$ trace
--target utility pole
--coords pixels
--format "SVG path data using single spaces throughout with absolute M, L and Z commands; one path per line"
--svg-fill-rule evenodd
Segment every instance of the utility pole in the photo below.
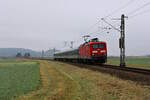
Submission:
M 121 67 L 125 67 L 126 66 L 125 59 L 125 16 L 123 13 L 121 16 L 121 24 L 120 28 L 121 32 L 120 30 L 121 35 L 119 40 L 120 54 L 120 65 Z
M 54 47 L 53 50 L 54 54 L 56 51 L 56 49 Z
M 44 58 L 44 50 L 42 50 L 42 58 Z
M 71 41 L 70 44 L 71 44 L 70 48 L 73 49 L 73 47 L 74 41 Z
M 125 59 L 125 18 L 128 18 L 123 14 L 122 13 L 121 18 L 121 24 L 120 29 L 116 28 L 116 27 L 109 23 L 103 18 L 102 19 L 102 20 L 114 29 L 120 32 L 121 35 L 119 41 L 120 55 L 120 67 L 125 67 L 126 66 Z M 116 20 L 120 20 L 120 19 L 116 19 Z
M 64 47 L 68 46 L 67 45 L 67 41 L 64 41 Z

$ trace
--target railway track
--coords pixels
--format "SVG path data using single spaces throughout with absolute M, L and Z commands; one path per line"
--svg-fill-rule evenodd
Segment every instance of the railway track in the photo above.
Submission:
M 102 64 L 95 64 L 91 63 L 93 64 L 81 63 L 75 63 L 71 62 L 73 63 L 69 62 L 65 62 L 71 64 L 80 65 L 91 66 L 98 69 L 102 67 L 105 68 L 118 70 L 131 72 L 138 73 L 146 75 L 150 75 L 150 69 L 134 68 L 135 67 L 122 67 L 114 65 Z M 52 60 L 53 62 L 53 59 L 41 59 L 41 58 L 38 60 Z
M 148 69 L 137 68 L 131 67 L 122 67 L 114 65 L 102 64 L 91 64 L 77 63 L 68 63 L 71 64 L 79 66 L 82 66 L 82 68 L 84 64 L 84 67 L 92 67 L 89 69 L 94 68 L 92 69 L 97 69 L 98 70 L 102 68 L 111 69 L 122 71 L 131 72 L 145 75 L 150 75 L 150 70 Z
M 98 71 L 103 73 L 107 73 L 113 76 L 119 77 L 119 78 L 127 80 L 131 80 L 141 84 L 148 85 L 150 85 L 150 70 L 146 69 L 137 68 L 129 67 L 122 67 L 113 65 L 101 64 L 94 64 L 88 63 L 90 64 L 84 63 L 68 62 L 64 62 L 62 63 L 67 63 L 73 65 L 75 65 L 77 67 L 90 69 L 91 70 Z M 39 59 L 42 60 L 49 60 L 54 61 L 51 59 Z
M 150 75 L 150 70 L 146 69 L 137 68 L 129 67 L 123 67 L 111 65 L 104 65 L 99 67 L 102 67 L 109 68 L 113 69 L 126 71 L 131 72 L 138 73 L 146 75 Z
M 92 70 L 97 71 L 104 73 L 110 74 L 110 75 L 118 77 L 122 79 L 134 81 L 140 84 L 145 85 L 150 85 L 150 70 L 146 69 L 135 68 L 129 67 L 123 67 L 111 65 L 109 65 L 103 64 L 105 65 L 99 64 L 84 64 L 72 63 L 68 63 L 74 65 L 78 67 L 85 68 Z

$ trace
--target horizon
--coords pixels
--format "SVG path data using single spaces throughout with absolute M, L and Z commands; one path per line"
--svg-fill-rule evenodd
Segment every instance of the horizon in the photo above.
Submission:
M 42 53 L 42 51 L 47 52 L 45 51 L 52 50 L 55 48 L 50 48 L 46 50 L 42 50 L 40 51 L 28 48 L 0 48 L 1 49 L 21 49 L 28 50 L 32 50 L 33 52 Z M 147 57 L 148 56 L 149 58 L 150 54 L 149 52 L 149 54 L 141 55 L 126 55 L 126 57 L 131 57 L 129 56 L 134 57 L 143 57 L 141 56 Z M 108 57 L 119 57 L 121 56 L 115 55 L 108 55 Z M 60 52 L 64 52 L 62 51 L 60 50 Z M 58 50 L 58 49 L 57 48 L 57 50 Z M 67 51 L 67 50 L 66 49 L 66 51 Z M 1 51 L 0 50 L 0 52 L 1 52 Z M 18 52 L 19 52 L 19 51 L 18 50 Z M 1 56 L 0 55 L 0 57 L 1 57 Z
M 14 48 L 12 47 L 21 48 L 27 48 L 38 51 L 47 50 L 50 48 L 65 49 L 65 43 L 66 41 L 69 48 L 70 41 L 74 41 L 74 47 L 78 47 L 83 41 L 82 36 L 90 34 L 91 38 L 96 37 L 103 41 L 107 41 L 108 51 L 108 55 L 120 55 L 119 44 L 118 42 L 120 37 L 120 33 L 114 30 L 110 30 L 108 34 L 108 30 L 103 30 L 98 27 L 106 27 L 110 26 L 103 22 L 101 22 L 95 25 L 100 19 L 106 16 L 111 14 L 111 16 L 106 19 L 108 22 L 118 28 L 120 24 L 120 20 L 112 20 L 112 19 L 121 17 L 121 14 L 125 14 L 129 18 L 125 20 L 126 26 L 125 34 L 126 36 L 126 55 L 143 55 L 150 54 L 150 45 L 149 47 L 150 39 L 150 30 L 148 26 L 150 26 L 149 20 L 150 14 L 148 11 L 150 8 L 150 6 L 143 7 L 143 8 L 136 11 L 135 10 L 145 4 L 148 3 L 147 0 L 135 0 L 131 1 L 131 0 L 127 1 L 117 0 L 112 1 L 108 0 L 103 1 L 95 0 L 75 0 L 77 1 L 71 0 L 61 0 L 63 1 L 54 0 L 56 1 L 48 0 L 43 1 L 39 0 L 6 0 L 4 1 L 0 0 L 0 33 L 1 35 L 0 40 L 1 40 L 0 44 L 0 48 Z M 130 15 L 134 11 L 136 12 Z M 121 9 L 117 11 L 120 7 Z M 146 12 L 148 13 L 143 13 Z

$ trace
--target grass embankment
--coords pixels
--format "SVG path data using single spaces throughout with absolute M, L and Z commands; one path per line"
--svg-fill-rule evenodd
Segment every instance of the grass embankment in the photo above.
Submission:
M 127 66 L 131 67 L 144 68 L 150 69 L 150 57 L 128 57 L 127 56 L 126 61 Z M 118 57 L 109 57 L 108 60 L 107 64 L 108 62 L 108 64 L 119 65 L 120 63 L 120 58 Z
M 26 99 L 27 100 L 119 100 L 117 99 L 125 100 L 149 100 L 150 96 L 150 86 L 145 86 L 139 85 L 131 81 L 123 80 L 117 78 L 109 75 L 83 68 L 76 67 L 76 66 L 58 62 L 54 62 L 40 61 L 40 69 L 42 85 L 38 91 L 34 91 L 26 95 L 20 97 L 20 100 Z
M 9 59 L 11 60 L 0 60 L 0 100 L 10 100 L 12 98 L 16 99 L 15 98 L 20 95 L 25 94 L 30 91 L 35 90 L 37 90 L 36 89 L 40 83 L 40 79 L 39 68 L 38 63 L 34 62 L 21 61 L 13 60 Z
M 150 97 L 150 93 L 149 95 L 150 89 L 150 87 L 146 87 L 139 85 L 136 84 L 136 83 L 129 81 L 122 80 L 112 76 L 105 74 L 104 74 L 94 71 L 82 68 L 75 67 L 75 66 L 62 63 L 58 63 L 50 62 L 50 63 L 53 67 L 54 65 L 56 69 L 67 74 L 69 76 L 73 78 L 73 80 L 77 82 L 79 87 L 79 89 L 78 93 L 80 94 L 79 99 L 82 100 L 112 100 L 116 99 L 127 100 L 131 99 L 132 100 L 148 100 Z

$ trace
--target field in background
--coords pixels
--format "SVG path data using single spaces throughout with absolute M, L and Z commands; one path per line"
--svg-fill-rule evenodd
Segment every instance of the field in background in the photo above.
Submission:
M 37 62 L 24 61 L 13 59 L 0 59 L 0 100 L 10 100 L 10 98 L 16 98 L 17 96 L 25 94 L 30 91 L 33 90 L 37 89 L 37 87 L 40 83 L 39 79 L 40 81 L 39 67 Z
M 127 66 L 132 67 L 143 68 L 150 69 L 150 57 L 128 57 L 127 56 L 126 61 Z M 120 64 L 120 58 L 118 57 L 108 57 L 108 61 L 107 64 L 118 65 Z

